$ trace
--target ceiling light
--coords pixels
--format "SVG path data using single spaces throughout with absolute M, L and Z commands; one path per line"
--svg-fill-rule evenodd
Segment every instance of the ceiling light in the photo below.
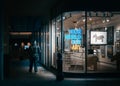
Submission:
M 107 30 L 107 27 L 105 27 L 105 30 Z
M 66 17 L 63 17 L 63 21 L 65 18 Z
M 10 35 L 31 35 L 33 33 L 31 32 L 10 32 Z
M 85 19 L 83 19 L 83 22 L 85 22 Z
M 111 20 L 107 19 L 105 20 L 108 22 Z
M 101 21 L 104 23 L 105 23 L 105 20 Z

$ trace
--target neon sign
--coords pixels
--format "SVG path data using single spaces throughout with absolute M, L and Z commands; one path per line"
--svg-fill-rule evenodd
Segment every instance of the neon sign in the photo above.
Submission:
M 69 34 L 65 34 L 65 39 L 67 40 L 71 40 L 71 44 L 81 44 L 82 36 L 82 29 L 76 29 L 78 30 L 74 29 L 70 29 L 69 32 Z
M 81 44 L 81 40 L 71 40 L 71 44 Z
M 82 30 L 80 29 L 75 30 L 77 29 L 71 29 L 70 31 L 69 29 L 69 34 L 82 34 Z
M 71 39 L 69 34 L 65 34 L 65 39 L 70 40 Z
M 78 40 L 79 38 L 79 40 L 83 38 L 82 37 L 81 35 L 70 35 L 71 39 L 74 39 Z

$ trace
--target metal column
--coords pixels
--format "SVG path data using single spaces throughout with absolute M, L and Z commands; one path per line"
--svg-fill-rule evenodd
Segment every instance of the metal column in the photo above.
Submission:
M 88 52 L 87 45 L 87 11 L 85 11 L 85 73 L 87 73 L 87 56 Z

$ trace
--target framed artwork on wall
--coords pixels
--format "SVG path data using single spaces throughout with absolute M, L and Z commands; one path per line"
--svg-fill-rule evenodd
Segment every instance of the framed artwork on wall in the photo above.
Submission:
M 103 31 L 91 31 L 90 42 L 91 45 L 103 45 L 107 44 L 107 32 Z

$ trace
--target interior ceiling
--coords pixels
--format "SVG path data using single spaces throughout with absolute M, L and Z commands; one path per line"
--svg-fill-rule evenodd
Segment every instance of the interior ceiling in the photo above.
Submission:
M 55 4 L 56 4 L 58 0 L 5 0 L 5 7 L 6 15 L 8 15 L 15 16 L 15 15 L 19 16 L 23 15 L 28 16 L 48 16 L 50 12 L 50 10 L 54 5 Z
M 106 27 L 110 25 L 115 25 L 115 24 L 120 22 L 120 14 L 118 15 L 119 14 L 115 15 L 114 15 L 111 17 L 105 17 L 107 18 L 105 19 L 110 18 L 109 20 L 111 21 L 103 23 L 103 20 L 106 18 L 104 17 L 100 14 L 100 16 L 96 17 L 97 16 L 89 17 L 88 15 L 87 22 L 87 28 L 89 29 L 93 28 L 91 29 L 97 28 Z M 74 13 L 73 15 L 72 13 L 70 17 L 65 19 L 64 22 L 64 30 L 66 31 L 71 28 L 79 28 L 83 29 L 84 32 L 85 21 L 84 23 L 83 20 L 85 17 L 84 18 L 84 13 Z M 59 23 L 58 23 L 58 27 L 59 29 L 61 24 Z M 91 18 L 93 20 L 88 20 Z

